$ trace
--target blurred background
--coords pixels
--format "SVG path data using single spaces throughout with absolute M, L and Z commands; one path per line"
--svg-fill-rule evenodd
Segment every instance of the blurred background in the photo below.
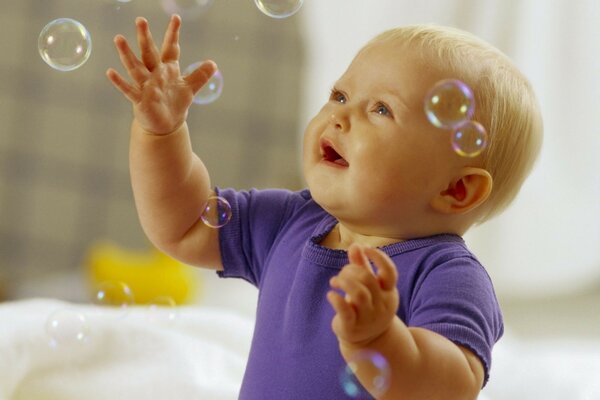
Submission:
M 135 16 L 146 16 L 157 42 L 161 43 L 169 17 L 161 1 L 61 0 L 26 0 L 0 3 L 1 59 L 0 120 L 0 280 L 4 299 L 49 296 L 84 302 L 89 295 L 85 279 L 90 253 L 96 245 L 108 243 L 121 249 L 121 254 L 112 254 L 109 248 L 97 257 L 128 259 L 127 251 L 144 252 L 150 248 L 137 219 L 128 174 L 128 147 L 131 106 L 104 76 L 107 68 L 114 67 L 126 76 L 113 45 L 113 36 L 123 34 L 137 53 L 134 23 Z M 188 120 L 194 147 L 209 169 L 214 185 L 243 188 L 281 186 L 301 188 L 301 178 L 298 170 L 299 78 L 304 59 L 304 52 L 298 19 L 278 20 L 265 16 L 252 1 L 171 1 L 171 6 L 179 5 L 184 22 L 181 31 L 181 68 L 208 58 L 217 61 L 223 78 L 223 92 L 214 103 L 193 106 Z M 92 49 L 88 62 L 68 73 L 53 69 L 43 61 L 38 51 L 38 35 L 49 21 L 67 17 L 81 22 L 90 32 Z
M 594 119 L 599 114 L 600 78 L 600 2 L 591 0 L 419 0 L 307 0 L 297 14 L 280 20 L 263 14 L 252 0 L 178 1 L 189 9 L 182 12 L 181 68 L 209 57 L 217 62 L 224 79 L 223 93 L 214 103 L 193 106 L 188 119 L 194 149 L 209 167 L 214 185 L 243 189 L 272 187 L 303 188 L 300 166 L 300 139 L 305 125 L 329 95 L 328 91 L 360 47 L 376 33 L 401 24 L 434 22 L 470 31 L 504 51 L 530 79 L 540 100 L 545 126 L 545 140 L 540 160 L 517 200 L 505 214 L 469 232 L 465 239 L 487 268 L 494 281 L 509 330 L 528 337 L 600 337 L 600 157 L 600 126 Z M 51 297 L 80 302 L 91 300 L 87 280 L 90 265 L 103 256 L 124 259 L 152 251 L 137 221 L 128 175 L 128 142 L 131 106 L 109 83 L 104 74 L 108 66 L 123 71 L 111 39 L 119 32 L 135 44 L 133 19 L 140 14 L 148 19 L 155 38 L 160 42 L 169 17 L 158 0 L 134 0 L 126 3 L 113 0 L 25 0 L 0 2 L 0 122 L 0 298 L 5 301 L 34 297 Z M 93 45 L 90 59 L 78 69 L 65 73 L 51 68 L 41 59 L 37 47 L 38 34 L 47 23 L 62 16 L 77 19 L 89 30 Z M 231 307 L 252 317 L 257 291 L 245 282 L 217 279 L 213 273 L 194 269 L 192 279 L 199 284 L 188 302 Z M 195 16 L 193 4 L 210 4 Z

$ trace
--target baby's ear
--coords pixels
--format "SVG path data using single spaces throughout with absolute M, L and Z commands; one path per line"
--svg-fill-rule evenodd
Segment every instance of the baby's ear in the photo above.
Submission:
M 460 171 L 461 175 L 450 182 L 447 188 L 440 192 L 431 200 L 430 204 L 432 208 L 442 213 L 449 214 L 462 214 L 474 209 L 486 201 L 492 191 L 493 180 L 489 172 L 481 168 L 469 167 L 465 167 Z

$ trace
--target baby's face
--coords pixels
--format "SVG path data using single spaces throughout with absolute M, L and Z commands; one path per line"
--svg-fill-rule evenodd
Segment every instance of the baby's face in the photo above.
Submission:
M 418 224 L 424 214 L 430 212 L 429 203 L 434 195 L 444 190 L 461 163 L 451 149 L 448 132 L 434 127 L 427 121 L 423 108 L 424 98 L 429 89 L 440 79 L 446 78 L 430 70 L 422 63 L 417 63 L 412 50 L 400 43 L 385 42 L 372 45 L 360 52 L 340 79 L 336 82 L 329 99 L 309 124 L 305 132 L 303 161 L 305 178 L 314 199 L 339 220 L 360 228 L 365 234 L 392 235 L 400 224 L 410 229 L 411 224 Z

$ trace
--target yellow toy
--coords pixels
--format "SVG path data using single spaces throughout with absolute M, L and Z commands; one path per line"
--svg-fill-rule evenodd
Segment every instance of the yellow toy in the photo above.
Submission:
M 170 298 L 178 305 L 192 302 L 196 299 L 201 285 L 200 277 L 194 273 L 193 268 L 178 261 L 153 248 L 147 251 L 138 251 L 125 249 L 111 243 L 105 242 L 93 245 L 88 253 L 86 266 L 93 298 L 99 294 L 99 288 L 108 287 L 129 289 L 133 296 L 131 300 L 123 289 L 118 293 L 113 289 L 107 304 L 123 304 L 132 302 L 136 304 L 150 304 L 154 302 L 164 303 L 164 298 Z

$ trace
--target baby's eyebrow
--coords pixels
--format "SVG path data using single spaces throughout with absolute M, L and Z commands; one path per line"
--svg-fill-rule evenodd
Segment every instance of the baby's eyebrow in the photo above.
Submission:
M 342 82 L 339 80 L 338 80 L 334 82 L 331 86 L 332 89 L 339 90 L 340 87 L 343 86 L 343 82 Z
M 382 90 L 382 94 L 386 97 L 386 101 L 391 99 L 392 105 L 396 108 L 403 109 L 407 111 L 411 109 L 408 101 L 400 94 L 397 91 L 387 88 Z

